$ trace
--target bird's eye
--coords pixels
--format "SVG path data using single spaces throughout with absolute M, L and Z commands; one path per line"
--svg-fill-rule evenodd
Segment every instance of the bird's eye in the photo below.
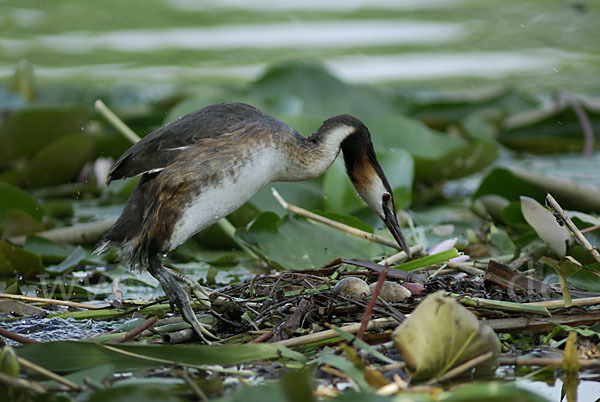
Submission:
M 391 196 L 388 192 L 384 192 L 382 196 L 382 201 L 385 203 L 387 203 L 389 200 L 390 202 Z

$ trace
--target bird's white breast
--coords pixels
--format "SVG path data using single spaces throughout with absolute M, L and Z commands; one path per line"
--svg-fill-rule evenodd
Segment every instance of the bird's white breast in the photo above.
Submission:
M 245 157 L 243 165 L 232 174 L 224 174 L 223 178 L 217 183 L 201 187 L 191 202 L 184 206 L 181 216 L 175 225 L 169 244 L 169 250 L 173 249 L 184 242 L 190 237 L 238 209 L 266 184 L 271 182 L 277 167 L 284 163 L 283 158 L 273 147 L 265 147 L 259 150 L 253 150 L 249 156 Z M 223 167 L 224 172 L 228 167 Z M 199 177 L 200 183 L 203 178 Z

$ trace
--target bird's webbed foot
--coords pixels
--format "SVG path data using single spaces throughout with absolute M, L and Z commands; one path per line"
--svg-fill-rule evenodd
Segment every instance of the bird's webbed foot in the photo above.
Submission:
M 210 337 L 214 339 L 219 339 L 204 327 L 204 325 L 200 323 L 190 305 L 190 301 L 187 294 L 182 287 L 174 275 L 162 265 L 159 257 L 149 258 L 148 270 L 153 277 L 157 279 L 171 302 L 175 304 L 180 310 L 185 321 L 189 323 L 202 340 L 208 344 L 212 343 L 205 337 Z M 204 299 L 208 302 L 206 295 Z M 193 282 L 190 278 L 187 280 Z
M 211 305 L 209 299 L 210 295 L 214 292 L 211 289 L 201 286 L 198 282 L 183 274 L 177 271 L 168 268 L 164 268 L 167 272 L 171 274 L 176 281 L 182 286 L 184 291 L 189 295 L 195 296 L 200 303 L 205 307 L 209 308 Z

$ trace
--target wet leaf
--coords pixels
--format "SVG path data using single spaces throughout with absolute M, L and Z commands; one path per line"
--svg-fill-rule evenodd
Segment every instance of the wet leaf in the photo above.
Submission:
M 36 221 L 40 222 L 44 216 L 48 214 L 47 210 L 33 197 L 28 193 L 10 184 L 0 181 L 0 226 L 4 225 L 6 213 L 9 210 L 19 210 L 33 217 Z
M 255 360 L 291 358 L 304 363 L 305 359 L 303 355 L 281 346 L 266 344 L 220 345 L 213 346 L 201 345 L 186 346 L 180 345 L 111 345 L 115 350 L 110 350 L 100 345 L 87 342 L 59 341 L 40 344 L 30 344 L 22 346 L 17 350 L 20 356 L 53 371 L 64 373 L 69 373 L 94 367 L 105 364 L 113 364 L 117 370 L 123 370 L 144 367 L 161 367 L 166 364 L 200 365 L 205 364 L 232 365 Z M 118 353 L 120 351 L 127 352 L 127 354 Z
M 39 221 L 24 211 L 15 209 L 10 209 L 5 211 L 5 225 L 2 234 L 3 238 L 9 238 L 35 232 L 43 231 L 45 228 Z
M 90 395 L 86 402 L 130 402 L 139 401 L 174 402 L 183 401 L 183 399 L 179 398 L 163 386 L 156 384 L 132 384 L 128 385 L 116 386 L 98 391 Z
M 583 289 L 590 292 L 600 293 L 600 278 L 592 272 L 588 270 L 592 270 L 600 273 L 600 263 L 593 263 L 595 264 L 586 265 L 585 268 L 578 271 L 567 278 L 568 283 L 578 288 Z
M 303 370 L 298 370 L 290 372 L 284 375 L 281 381 L 281 385 L 285 393 L 287 402 L 310 402 L 315 400 L 312 390 L 311 379 L 311 370 L 305 369 Z
M 491 328 L 484 324 L 479 322 L 476 317 L 462 306 L 453 298 L 443 296 L 442 291 L 428 296 L 394 332 L 393 337 L 395 346 L 409 366 L 415 371 L 415 375 L 420 378 L 430 378 L 439 376 L 458 364 L 490 351 L 494 353 L 493 357 L 478 367 L 479 373 L 492 372 L 497 366 L 497 359 L 500 353 L 500 343 L 497 336 Z
M 41 272 L 43 267 L 41 259 L 36 255 L 19 247 L 10 244 L 0 239 L 0 273 L 7 274 L 13 274 L 16 272 L 23 274 Z
M 485 383 L 471 383 L 459 388 L 456 391 L 444 393 L 444 402 L 492 401 L 497 402 L 505 401 L 520 402 L 547 402 L 547 399 L 534 393 L 518 387 L 513 384 L 508 384 L 496 382 L 489 382 Z
M 488 194 L 500 196 L 509 201 L 519 201 L 521 196 L 527 196 L 533 198 L 539 202 L 544 200 L 545 195 L 544 191 L 532 186 L 528 183 L 519 178 L 510 170 L 506 168 L 495 168 L 484 177 L 474 195 L 473 200 Z
M 504 123 L 504 129 L 498 139 L 505 145 L 513 149 L 534 153 L 575 152 L 581 151 L 584 142 L 582 133 L 581 122 L 571 106 L 564 101 L 557 104 L 545 105 L 536 109 L 522 110 L 506 119 Z M 600 108 L 597 100 L 581 100 L 580 105 L 588 117 L 595 133 L 600 132 Z
M 393 108 L 390 100 L 372 88 L 366 88 L 347 84 L 332 74 L 321 64 L 303 61 L 290 61 L 270 66 L 263 76 L 254 82 L 249 91 L 250 97 L 260 100 L 260 104 L 268 113 L 291 115 L 297 115 L 301 114 L 318 116 L 322 120 L 335 115 L 347 113 L 362 119 L 366 116 L 392 112 Z
M 0 125 L 0 161 L 9 162 L 24 157 L 29 157 L 48 144 L 65 135 L 81 132 L 81 128 L 87 120 L 87 114 L 84 108 L 78 107 L 73 108 L 69 107 L 42 108 L 36 107 L 21 109 L 6 116 Z
M 284 183 L 279 182 L 268 184 L 260 190 L 250 199 L 250 203 L 262 211 L 272 211 L 282 215 L 286 212 L 272 194 L 271 188 L 275 188 L 288 203 L 300 206 L 306 209 L 314 210 L 322 209 L 322 202 L 324 195 L 321 186 L 317 180 L 311 180 L 306 182 Z
M 310 222 L 304 218 L 288 215 L 282 218 L 272 212 L 265 212 L 254 221 L 247 230 L 240 230 L 236 233 L 254 251 L 263 256 L 274 265 L 288 269 L 300 270 L 313 269 L 320 267 L 325 263 L 339 257 L 347 257 L 367 259 L 384 254 L 386 250 L 393 251 L 380 245 L 353 236 L 322 224 Z
M 555 252 L 561 257 L 566 254 L 566 244 L 570 239 L 570 235 L 567 229 L 559 225 L 553 215 L 534 199 L 527 197 L 521 197 L 521 206 L 524 218 L 534 229 L 540 238 Z
M 65 258 L 60 264 L 53 266 L 46 267 L 46 272 L 59 275 L 64 274 L 68 270 L 79 265 L 83 259 L 89 257 L 89 253 L 84 250 L 81 246 L 77 246 L 70 255 Z
M 85 163 L 93 159 L 95 155 L 93 143 L 92 139 L 81 134 L 74 134 L 59 139 L 53 143 L 41 149 L 28 163 L 21 174 L 20 180 L 23 185 L 31 187 L 40 186 L 49 186 L 75 180 Z
M 474 200 L 485 195 L 491 194 L 503 197 L 509 201 L 518 201 L 521 196 L 531 197 L 539 202 L 544 202 L 546 192 L 551 192 L 563 208 L 584 211 L 600 211 L 600 190 L 597 186 L 555 176 L 544 175 L 519 168 L 496 168 L 484 177 L 473 196 Z M 587 162 L 590 169 L 596 169 L 596 164 Z
M 377 150 L 392 148 L 402 148 L 409 152 L 413 157 L 415 165 L 415 178 L 426 183 L 433 183 L 443 180 L 459 178 L 478 171 L 492 163 L 497 158 L 497 147 L 493 142 L 486 140 L 467 141 L 462 139 L 448 136 L 430 129 L 419 121 L 398 115 L 384 115 L 371 119 L 367 119 L 366 123 L 374 137 L 373 141 Z
M 33 235 L 27 237 L 25 245 L 23 249 L 39 256 L 46 262 L 51 263 L 60 263 L 76 249 L 76 246 L 65 244 L 57 244 L 47 239 Z

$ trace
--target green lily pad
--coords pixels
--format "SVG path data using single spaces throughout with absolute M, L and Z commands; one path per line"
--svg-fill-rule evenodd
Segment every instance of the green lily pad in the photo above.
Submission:
M 270 66 L 263 76 L 254 82 L 248 91 L 248 95 L 260 101 L 259 106 L 270 113 L 289 115 L 313 115 L 323 119 L 340 114 L 350 114 L 362 119 L 370 115 L 377 115 L 394 111 L 391 100 L 376 90 L 347 84 L 332 74 L 320 63 L 293 60 Z
M 291 215 L 287 215 L 283 218 L 272 212 L 264 212 L 245 230 L 238 230 L 237 235 L 256 253 L 263 256 L 274 265 L 280 268 L 299 270 L 315 269 L 327 262 L 339 257 L 347 257 L 369 259 L 392 252 L 392 249 L 353 236 L 322 224 L 309 221 L 304 218 Z
M 578 152 L 582 150 L 584 145 L 584 137 L 582 133 L 582 123 L 574 110 L 568 103 L 563 101 L 559 104 L 546 105 L 540 108 L 522 111 L 507 118 L 504 123 L 504 129 L 498 139 L 505 145 L 513 149 L 534 153 Z M 589 99 L 579 102 L 581 108 L 587 116 L 594 133 L 600 132 L 600 101 L 596 99 Z M 595 148 L 598 149 L 598 143 Z
M 10 184 L 0 181 L 0 225 L 4 225 L 7 210 L 19 210 L 33 217 L 36 221 L 40 222 L 44 216 L 48 214 L 46 208 L 42 205 L 33 197 L 28 193 Z
M 473 200 L 489 194 L 502 196 L 509 201 L 519 201 L 521 196 L 526 196 L 534 199 L 542 203 L 546 195 L 544 191 L 526 182 L 517 176 L 510 170 L 506 168 L 496 168 L 484 177 L 474 195 Z
M 302 362 L 306 360 L 303 355 L 281 346 L 266 344 L 219 345 L 215 346 L 199 345 L 188 346 L 174 345 L 111 345 L 112 350 L 90 342 L 59 341 L 24 345 L 17 350 L 18 355 L 50 370 L 62 373 L 70 373 L 105 364 L 113 364 L 117 370 L 124 370 L 145 367 L 162 367 L 166 364 L 198 365 L 207 364 L 234 365 L 255 360 L 289 358 Z
M 76 179 L 85 163 L 93 159 L 95 155 L 93 140 L 89 137 L 79 134 L 74 134 L 61 138 L 40 150 L 26 166 L 21 175 L 21 180 L 22 184 L 29 187 L 44 186 L 48 186 L 67 182 Z
M 14 272 L 18 272 L 22 274 L 27 274 L 41 272 L 43 268 L 42 262 L 39 256 L 7 242 L 0 240 L 0 273 L 5 274 L 13 274 Z
M 32 107 L 15 111 L 4 118 L 0 127 L 0 160 L 7 162 L 31 156 L 43 147 L 63 136 L 81 131 L 81 127 L 85 124 L 88 118 L 86 110 L 79 107 L 64 107 L 46 108 Z
M 496 159 L 498 151 L 494 142 L 487 140 L 480 140 L 468 141 L 458 138 L 448 136 L 430 129 L 421 122 L 410 118 L 397 115 L 387 115 L 365 120 L 374 138 L 376 149 L 402 148 L 408 151 L 413 157 L 415 165 L 415 179 L 428 183 L 434 183 L 439 181 L 459 178 L 478 171 L 488 166 Z

